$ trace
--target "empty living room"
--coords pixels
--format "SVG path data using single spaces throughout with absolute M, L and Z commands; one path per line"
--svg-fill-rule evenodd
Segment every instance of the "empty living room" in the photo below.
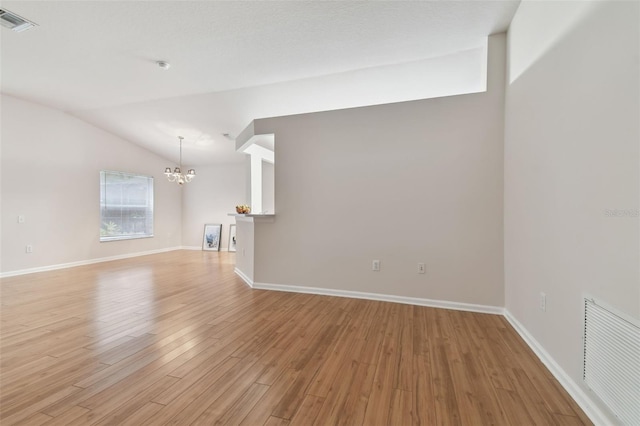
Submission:
M 0 1 L 0 424 L 5 425 L 513 425 L 640 425 L 640 0 L 311 1 L 32 1 Z

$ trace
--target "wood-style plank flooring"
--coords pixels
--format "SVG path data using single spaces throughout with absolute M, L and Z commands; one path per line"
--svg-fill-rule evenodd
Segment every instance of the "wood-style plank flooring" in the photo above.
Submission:
M 591 424 L 584 414 L 501 316 L 353 299 L 249 289 L 233 272 L 234 253 L 180 251 L 3 279 L 1 284 L 0 419 L 1 425 L 187 425 L 191 424 L 270 425 L 534 425 L 566 425 Z

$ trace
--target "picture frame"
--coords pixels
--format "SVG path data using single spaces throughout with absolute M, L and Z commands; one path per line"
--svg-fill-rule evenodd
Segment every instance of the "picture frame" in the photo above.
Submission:
M 236 235 L 236 224 L 232 224 L 230 225 L 229 234 L 229 240 L 228 251 L 231 252 L 236 252 L 236 242 L 237 244 Z
M 220 240 L 221 234 L 222 224 L 204 224 L 203 242 L 202 251 L 220 251 Z

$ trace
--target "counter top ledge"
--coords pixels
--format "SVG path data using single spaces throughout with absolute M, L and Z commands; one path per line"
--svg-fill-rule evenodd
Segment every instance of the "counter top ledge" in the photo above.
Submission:
M 228 216 L 236 217 L 236 220 L 241 221 L 256 222 L 260 222 L 267 223 L 274 222 L 275 218 L 275 214 L 245 214 L 229 213 Z

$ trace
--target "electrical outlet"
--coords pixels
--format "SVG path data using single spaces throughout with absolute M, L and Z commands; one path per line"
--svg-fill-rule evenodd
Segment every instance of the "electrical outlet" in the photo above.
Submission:
M 426 272 L 425 263 L 418 263 L 418 273 L 421 274 L 425 274 Z
M 380 260 L 373 260 L 372 263 L 372 270 L 375 271 L 380 271 Z
M 33 246 L 31 245 L 26 245 L 25 250 L 26 253 L 33 253 Z
M 541 311 L 546 312 L 546 294 L 543 292 L 541 292 L 540 295 L 539 306 Z
M 17 222 L 20 224 L 25 223 L 25 216 L 23 215 L 19 215 L 17 219 Z

